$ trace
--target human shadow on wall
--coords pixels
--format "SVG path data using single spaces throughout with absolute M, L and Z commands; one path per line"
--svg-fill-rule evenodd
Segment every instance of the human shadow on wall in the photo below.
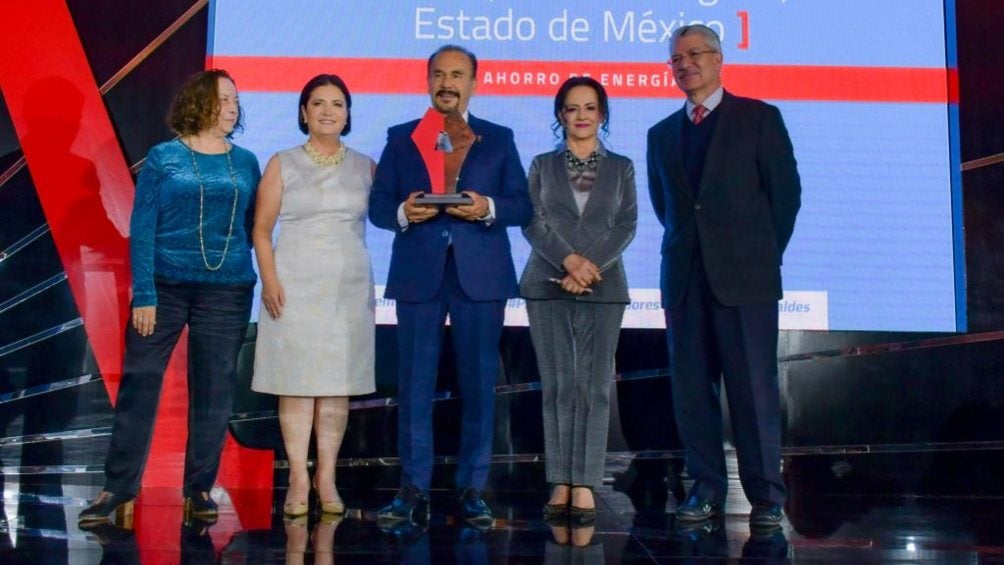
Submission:
M 22 140 L 31 174 L 45 208 L 51 232 L 57 238 L 57 247 L 81 317 L 86 321 L 93 320 L 100 323 L 101 336 L 89 336 L 114 344 L 117 358 L 121 359 L 129 293 L 127 225 L 116 226 L 111 210 L 126 203 L 113 201 L 113 187 L 103 187 L 100 173 L 92 161 L 73 152 L 75 143 L 88 142 L 82 126 L 84 98 L 77 86 L 62 77 L 52 76 L 40 80 L 29 89 L 24 104 L 24 113 L 28 131 Z M 122 151 L 116 146 L 106 144 L 96 150 L 98 154 Z M 121 210 L 119 224 L 127 223 Z M 53 194 L 54 187 L 58 187 L 58 194 Z
M 87 343 L 96 338 L 117 345 L 120 358 L 128 280 L 124 275 L 128 241 L 112 221 L 102 194 L 101 176 L 93 161 L 74 152 L 75 143 L 89 143 L 83 125 L 84 98 L 79 88 L 63 77 L 50 76 L 37 81 L 28 90 L 23 103 L 26 131 L 21 140 L 28 163 L 29 171 L 43 205 L 50 230 L 56 241 L 62 265 L 74 294 L 76 308 L 69 306 L 56 313 L 50 309 L 61 307 L 58 301 L 49 300 L 32 308 L 49 308 L 41 318 L 52 318 L 45 326 L 73 321 L 77 314 L 85 320 L 94 319 L 101 332 L 100 336 L 91 335 Z M 25 383 L 26 387 L 38 387 L 80 376 L 94 370 L 93 358 L 89 351 L 49 339 L 30 345 Z M 21 434 L 28 437 L 57 432 L 71 431 L 76 427 L 90 428 L 94 422 L 81 425 L 81 413 L 93 410 L 88 398 L 41 390 L 38 394 L 48 394 L 51 410 L 24 410 Z M 34 501 L 59 500 L 63 494 L 60 474 L 44 480 L 21 482 L 21 501 L 38 506 L 23 514 L 26 527 L 66 531 L 66 513 L 62 505 Z M 46 467 L 68 463 L 62 440 L 25 441 L 21 450 L 20 465 Z M 52 542 L 65 548 L 66 540 L 36 539 L 50 551 Z M 38 282 L 58 273 L 42 273 Z M 104 147 L 98 151 L 121 151 L 116 147 Z

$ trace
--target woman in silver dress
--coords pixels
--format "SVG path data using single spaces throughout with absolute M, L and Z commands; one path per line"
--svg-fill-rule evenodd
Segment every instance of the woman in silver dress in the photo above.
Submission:
M 289 466 L 289 483 L 283 513 L 291 518 L 306 515 L 311 482 L 306 467 L 312 429 L 316 436 L 317 458 L 313 484 L 323 513 L 343 513 L 345 508 L 335 486 L 335 465 L 348 417 L 348 396 L 374 392 L 374 291 L 371 264 L 365 245 L 365 220 L 375 164 L 370 158 L 346 147 L 341 138 L 351 130 L 351 95 L 340 77 L 326 74 L 312 78 L 302 90 L 299 103 L 299 128 L 309 136 L 305 143 L 278 153 L 268 163 L 259 188 L 253 238 L 261 276 L 263 312 L 259 319 L 253 391 L 279 395 L 279 419 Z M 273 232 L 278 220 L 280 233 L 273 247 Z

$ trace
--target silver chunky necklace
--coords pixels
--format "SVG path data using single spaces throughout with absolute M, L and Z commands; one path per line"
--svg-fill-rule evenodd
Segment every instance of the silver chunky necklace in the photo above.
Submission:
M 214 266 L 210 266 L 206 253 L 203 230 L 204 218 L 204 193 L 205 191 L 200 170 L 197 164 L 195 153 L 190 145 L 182 142 L 188 149 L 190 153 L 193 166 L 199 185 L 200 194 L 199 207 L 199 217 L 198 232 L 201 254 L 206 268 L 211 271 L 219 270 L 223 266 L 229 247 L 233 231 L 236 209 L 239 196 L 239 192 L 234 172 L 230 155 L 230 147 L 225 152 L 227 161 L 229 176 L 234 190 L 234 194 L 229 227 L 224 249 L 220 261 Z

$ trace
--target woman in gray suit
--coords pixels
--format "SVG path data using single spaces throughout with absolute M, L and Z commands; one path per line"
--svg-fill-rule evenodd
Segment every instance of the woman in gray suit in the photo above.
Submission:
M 541 376 L 547 481 L 553 485 L 552 496 L 543 509 L 546 521 L 569 521 L 573 526 L 595 523 L 596 512 L 592 489 L 601 483 L 606 449 L 609 414 L 609 394 L 621 321 L 629 296 L 621 254 L 634 236 L 637 216 L 634 167 L 630 159 L 607 150 L 599 139 L 599 130 L 608 133 L 609 113 L 608 97 L 602 85 L 590 77 L 571 77 L 559 89 L 554 100 L 554 131 L 561 141 L 557 150 L 536 156 L 529 171 L 529 189 L 534 208 L 533 221 L 522 230 L 533 249 L 520 282 L 521 295 L 526 299 L 531 335 Z

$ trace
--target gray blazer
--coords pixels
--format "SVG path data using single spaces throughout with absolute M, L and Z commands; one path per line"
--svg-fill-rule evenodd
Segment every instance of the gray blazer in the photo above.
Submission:
M 529 171 L 529 191 L 534 210 L 533 220 L 521 230 L 533 249 L 520 281 L 520 294 L 527 299 L 566 299 L 590 302 L 629 303 L 628 287 L 621 255 L 634 236 L 637 222 L 637 208 L 634 165 L 629 158 L 607 151 L 599 159 L 596 179 L 581 216 L 575 201 L 565 165 L 565 148 L 535 156 Z M 602 272 L 603 280 L 591 287 L 594 292 L 576 296 L 567 292 L 549 279 L 561 279 L 566 275 L 561 263 L 570 253 L 577 253 L 595 263 Z

